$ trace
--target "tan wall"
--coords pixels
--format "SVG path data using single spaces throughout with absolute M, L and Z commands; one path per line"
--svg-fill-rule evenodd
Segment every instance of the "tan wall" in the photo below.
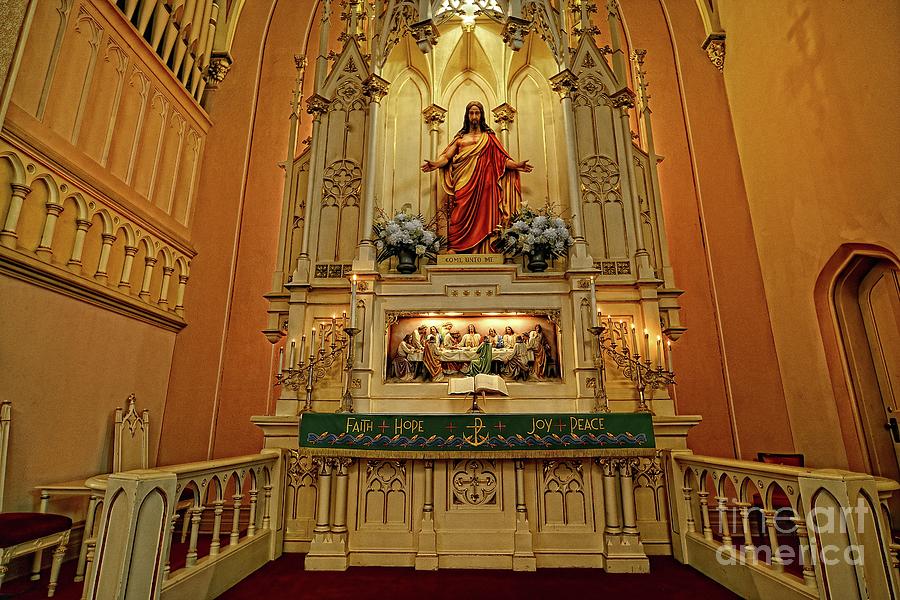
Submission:
M 689 434 L 689 445 L 698 453 L 753 458 L 758 451 L 791 451 L 793 445 L 775 356 L 769 319 L 733 130 L 721 76 L 700 47 L 705 33 L 694 3 L 636 0 L 622 6 L 633 46 L 647 49 L 646 68 L 650 85 L 653 134 L 657 153 L 664 157 L 659 173 L 671 259 L 678 286 L 686 291 L 681 300 L 687 333 L 673 346 L 678 385 L 676 389 L 677 411 L 682 414 L 701 414 L 704 421 Z
M 795 444 L 811 464 L 862 469 L 860 449 L 842 442 L 840 422 L 851 415 L 839 416 L 829 377 L 813 296 L 816 279 L 831 256 L 846 242 L 873 243 L 896 253 L 900 250 L 900 212 L 898 171 L 900 122 L 892 104 L 900 92 L 900 72 L 895 61 L 900 52 L 900 4 L 888 0 L 808 1 L 804 2 L 719 0 L 722 22 L 727 34 L 725 80 L 765 286 Z
M 152 464 L 159 442 L 159 425 L 164 406 L 166 382 L 171 362 L 175 335 L 156 327 L 0 274 L 0 298 L 4 299 L 0 325 L 0 389 L 5 400 L 11 400 L 13 409 L 4 509 L 8 511 L 31 510 L 38 506 L 33 486 L 85 477 L 110 470 L 111 462 L 113 412 L 117 406 L 126 407 L 127 395 L 136 394 L 138 409 L 149 408 L 151 421 L 150 453 Z

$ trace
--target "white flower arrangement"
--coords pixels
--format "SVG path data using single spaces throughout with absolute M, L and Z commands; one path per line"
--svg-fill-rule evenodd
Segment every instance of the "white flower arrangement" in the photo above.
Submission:
M 566 251 L 574 242 L 569 230 L 569 224 L 557 214 L 552 205 L 548 204 L 536 212 L 529 207 L 523 207 L 511 220 L 510 226 L 501 233 L 500 246 L 506 254 L 529 254 L 542 253 L 557 257 L 565 255 Z
M 422 214 L 414 215 L 404 210 L 400 210 L 390 220 L 383 211 L 379 211 L 379 217 L 374 225 L 375 243 L 378 253 L 376 258 L 379 262 L 405 251 L 413 253 L 417 257 L 423 257 L 434 258 L 444 244 L 444 239 L 431 230 L 435 224 L 434 220 L 426 223 Z

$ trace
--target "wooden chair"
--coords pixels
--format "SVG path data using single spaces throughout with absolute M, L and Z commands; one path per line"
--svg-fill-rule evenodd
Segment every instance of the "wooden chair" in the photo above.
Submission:
M 60 569 L 72 527 L 72 519 L 63 515 L 28 512 L 2 512 L 3 496 L 11 417 L 11 402 L 5 401 L 0 404 L 0 585 L 1 587 L 11 559 L 33 553 L 39 553 L 45 549 L 55 547 L 51 569 L 48 591 L 48 597 L 52 597 L 56 589 Z M 35 560 L 31 577 L 32 581 L 40 578 L 40 560 Z
M 116 407 L 114 417 L 114 430 L 112 468 L 112 473 L 149 468 L 149 437 L 150 419 L 149 410 L 145 409 L 138 413 L 135 394 L 130 394 L 127 399 L 127 408 Z M 108 478 L 109 472 L 73 481 L 44 485 L 39 487 L 41 501 L 40 508 L 42 513 L 47 511 L 51 498 L 55 496 L 88 496 L 88 501 L 84 529 L 75 574 L 75 582 L 84 580 L 88 559 L 88 548 L 95 535 L 95 518 L 101 510 L 103 497 L 86 485 L 87 478 L 96 481 Z M 192 500 L 188 503 L 179 502 L 176 507 L 176 511 L 183 511 L 194 505 Z M 186 537 L 189 520 L 184 514 L 182 526 L 182 538 Z

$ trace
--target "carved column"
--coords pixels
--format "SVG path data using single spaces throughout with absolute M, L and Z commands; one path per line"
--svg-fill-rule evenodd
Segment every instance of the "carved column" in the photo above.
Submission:
M 12 192 L 12 196 L 6 219 L 2 231 L 0 231 L 0 244 L 9 248 L 16 248 L 17 230 L 18 222 L 24 200 L 27 195 L 31 190 L 29 187 L 19 184 L 11 184 Z
M 139 297 L 148 303 L 150 298 L 150 293 L 149 293 L 153 271 L 157 261 L 156 257 L 147 256 L 145 259 L 145 265 L 142 283 L 140 288 Z
M 620 125 L 617 129 L 617 137 L 621 135 L 621 143 L 625 153 L 625 162 L 628 186 L 628 196 L 631 207 L 636 249 L 634 254 L 638 279 L 654 279 L 654 274 L 649 263 L 649 254 L 646 248 L 641 221 L 640 208 L 634 169 L 634 160 L 633 145 L 629 135 L 630 129 L 629 109 L 635 107 L 635 95 L 629 88 L 623 88 L 611 96 L 614 107 L 618 108 L 620 112 Z
M 347 533 L 347 510 L 348 500 L 347 496 L 348 490 L 348 469 L 353 460 L 349 458 L 339 458 L 335 460 L 336 473 L 335 478 L 335 496 L 334 507 L 331 522 L 331 530 L 332 534 L 343 536 Z
M 199 531 L 203 510 L 203 506 L 196 506 L 189 509 L 190 521 L 190 533 L 189 546 L 186 558 L 186 567 L 190 567 L 196 565 L 198 554 L 197 548 L 198 542 Z M 184 518 L 188 519 L 187 513 Z
M 128 292 L 131 287 L 131 274 L 133 267 L 134 258 L 138 250 L 138 248 L 134 246 L 125 246 L 125 255 L 121 275 L 117 287 L 124 292 Z
M 533 550 L 533 542 L 527 516 L 527 508 L 525 502 L 524 460 L 514 460 L 515 478 L 516 522 L 516 529 L 514 539 L 513 570 L 520 571 L 536 571 L 536 560 Z
M 215 556 L 219 554 L 221 546 L 221 523 L 224 510 L 224 500 L 218 499 L 213 502 L 214 518 L 212 537 L 209 554 L 211 556 Z
M 322 115 L 327 112 L 330 101 L 322 96 L 315 94 L 307 100 L 307 111 L 312 117 L 312 141 L 310 145 L 310 164 L 305 201 L 305 210 L 301 248 L 298 260 L 297 270 L 292 277 L 292 281 L 296 283 L 308 282 L 310 278 L 309 242 L 313 205 L 313 199 L 315 195 L 317 177 L 318 149 L 320 142 L 320 129 Z
M 97 269 L 93 278 L 103 283 L 106 283 L 108 276 L 107 271 L 110 254 L 112 246 L 116 239 L 116 235 L 105 233 L 101 236 L 102 241 L 101 250 Z
M 431 104 L 423 110 L 424 121 L 429 128 L 430 146 L 430 156 L 436 158 L 440 150 L 439 144 L 441 127 L 445 121 L 447 110 L 435 104 Z M 431 179 L 432 183 L 431 189 L 432 199 L 432 205 L 436 214 L 440 213 L 439 198 L 439 190 L 440 186 L 439 179 L 436 177 Z
M 614 73 L 619 84 L 623 86 L 627 84 L 626 63 L 624 51 L 621 42 L 619 32 L 620 25 L 618 11 L 618 4 L 617 0 L 607 0 L 607 8 L 608 22 L 611 44 L 613 52 L 612 56 Z
M 500 131 L 500 136 L 504 147 L 509 148 L 509 130 L 510 126 L 514 121 L 517 111 L 510 105 L 504 102 L 492 110 L 494 117 Z
M 63 211 L 64 207 L 59 204 L 48 202 L 45 205 L 47 211 L 41 241 L 35 251 L 43 260 L 48 261 L 52 254 L 52 244 L 56 226 L 59 216 Z
M 332 530 L 331 508 L 332 504 L 332 478 L 336 468 L 338 476 L 336 483 L 336 496 L 344 495 L 343 499 L 335 498 L 335 509 L 343 510 L 344 516 L 336 519 L 336 524 L 346 532 L 346 470 L 341 481 L 341 471 L 347 467 L 342 465 L 342 460 L 317 456 L 314 460 L 318 467 L 316 521 L 310 546 L 305 563 L 305 570 L 318 570 L 341 571 L 346 570 L 348 563 L 345 535 Z
M 625 458 L 608 460 L 609 467 L 604 469 L 604 499 L 612 495 L 612 501 L 617 503 L 621 510 L 621 529 L 616 528 L 611 532 L 621 532 L 621 536 L 607 536 L 606 545 L 606 570 L 610 572 L 649 573 L 649 561 L 645 553 L 638 528 L 633 485 L 633 471 L 639 464 L 640 458 Z M 607 509 L 608 516 L 613 512 Z
M 362 230 L 362 239 L 357 249 L 357 255 L 353 267 L 353 271 L 362 273 L 375 272 L 375 264 L 376 250 L 372 240 L 375 208 L 375 189 L 377 156 L 376 155 L 377 140 L 380 130 L 380 101 L 387 94 L 389 82 L 372 73 L 363 83 L 364 94 L 369 98 L 369 109 L 367 121 L 367 137 L 366 160 L 364 175 L 364 194 Z
M 163 276 L 160 289 L 159 299 L 157 303 L 159 307 L 166 308 L 168 304 L 169 285 L 171 280 L 171 277 L 174 272 L 174 267 L 164 266 L 163 271 Z
M 709 496 L 709 492 L 705 491 L 699 491 L 698 496 L 700 504 L 701 512 L 702 532 L 704 537 L 708 542 L 713 540 L 711 525 L 710 522 L 708 500 Z
M 569 207 L 572 212 L 573 235 L 575 242 L 569 252 L 569 269 L 593 269 L 593 261 L 588 252 L 584 234 L 583 216 L 578 169 L 578 155 L 576 145 L 575 119 L 571 96 L 577 88 L 577 77 L 571 70 L 565 69 L 550 79 L 552 87 L 561 97 L 566 147 L 568 198 Z
M 176 293 L 176 304 L 174 308 L 175 312 L 180 316 L 184 316 L 184 297 L 189 276 L 182 274 L 180 274 L 178 278 L 178 285 Z
M 424 469 L 424 499 L 423 503 L 421 528 L 419 532 L 415 565 L 415 570 L 438 570 L 438 559 L 436 551 L 436 535 L 434 529 L 434 460 L 425 460 L 422 462 Z
M 633 481 L 633 470 L 637 463 L 637 459 L 626 459 L 620 462 L 620 479 L 622 502 L 623 528 L 623 535 L 637 537 L 639 534 L 636 521 L 636 508 L 634 496 Z
M 91 221 L 84 219 L 76 219 L 76 232 L 71 257 L 67 263 L 70 269 L 74 271 L 80 271 L 82 264 L 82 257 L 87 230 L 92 226 Z
M 619 499 L 616 488 L 615 471 L 614 465 L 612 459 L 600 459 L 600 465 L 603 473 L 602 480 L 603 484 L 605 527 L 604 532 L 606 539 L 608 545 L 612 536 L 618 536 L 623 532 L 619 520 Z

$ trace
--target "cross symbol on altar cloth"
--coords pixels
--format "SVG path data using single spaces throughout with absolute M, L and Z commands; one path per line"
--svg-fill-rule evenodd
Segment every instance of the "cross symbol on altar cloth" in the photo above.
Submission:
M 388 430 L 390 426 L 385 422 L 387 421 L 382 421 L 381 425 L 377 426 L 381 431 L 382 436 L 387 428 Z
M 507 426 L 504 425 L 502 421 L 498 421 L 495 425 L 494 427 L 499 430 L 501 435 L 503 431 Z
M 449 429 L 451 436 L 457 427 L 453 424 L 453 423 L 451 420 L 448 425 L 447 424 L 446 428 L 448 431 Z
M 556 424 L 555 427 L 557 427 L 561 433 L 565 428 L 565 425 L 563 421 L 560 419 L 559 419 Z

